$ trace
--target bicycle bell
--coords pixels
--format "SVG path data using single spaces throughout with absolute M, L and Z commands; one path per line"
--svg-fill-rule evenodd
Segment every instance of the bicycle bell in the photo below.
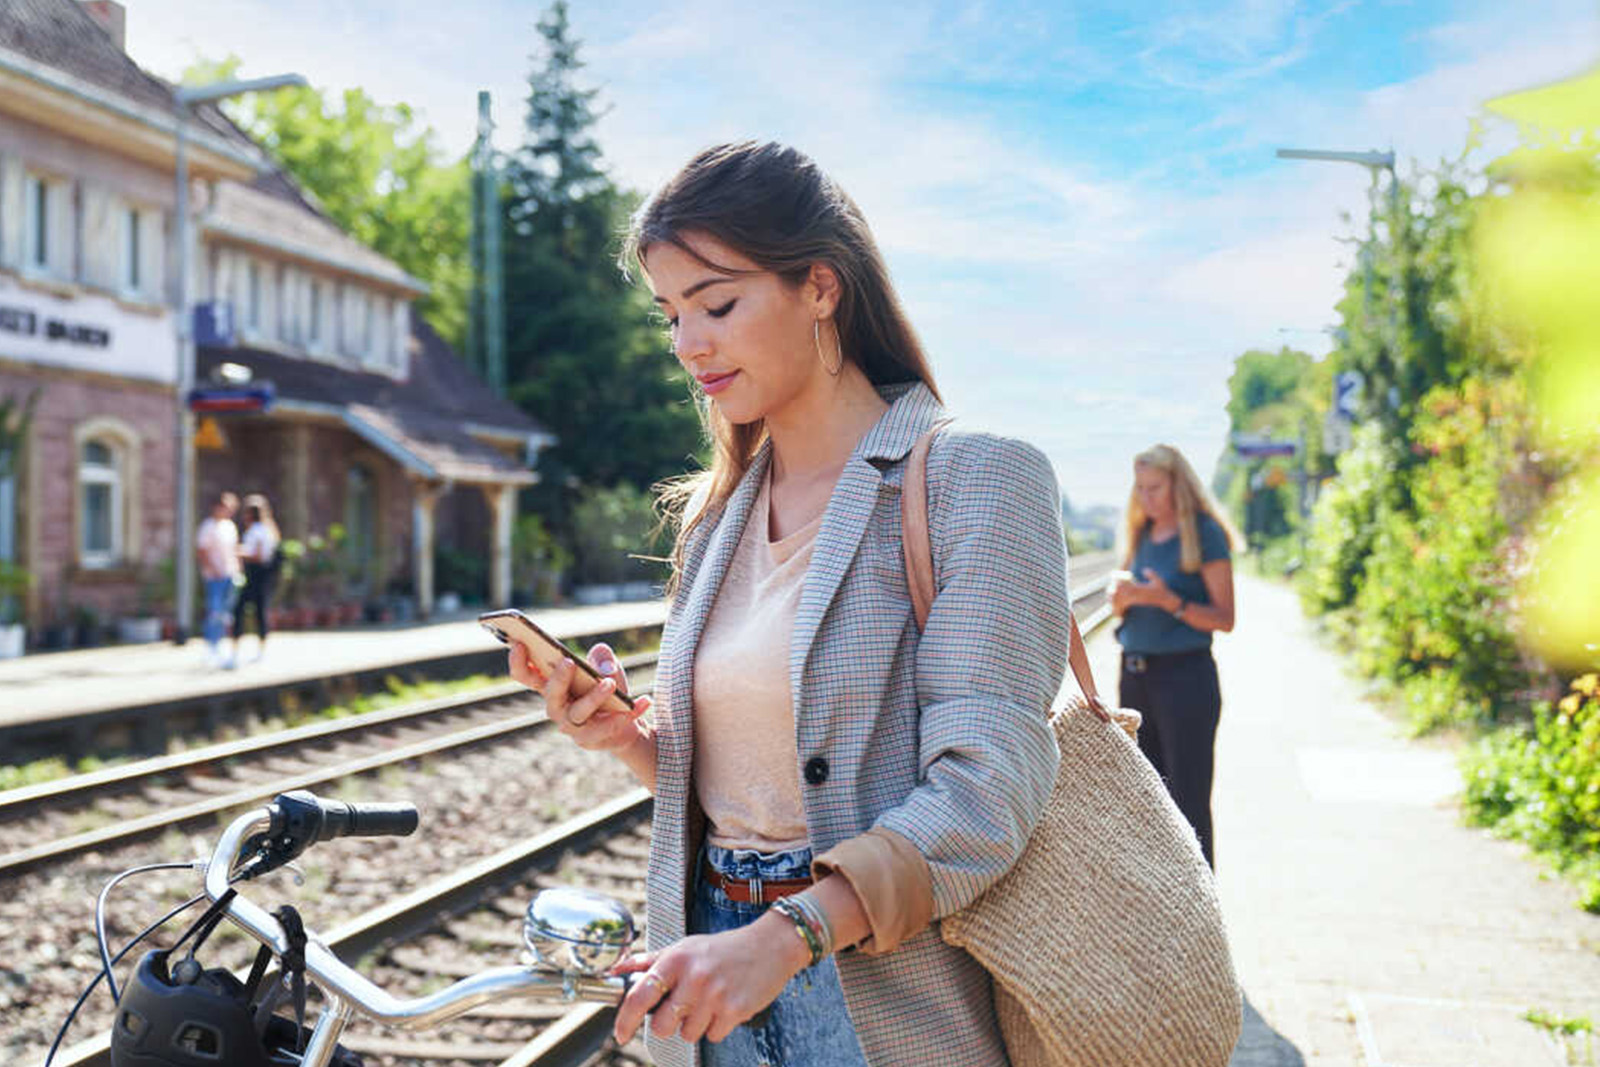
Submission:
M 628 909 L 612 897 L 587 889 L 559 887 L 540 890 L 527 907 L 523 931 L 525 944 L 539 965 L 562 973 L 589 976 L 600 976 L 624 956 L 636 937 L 634 922 Z

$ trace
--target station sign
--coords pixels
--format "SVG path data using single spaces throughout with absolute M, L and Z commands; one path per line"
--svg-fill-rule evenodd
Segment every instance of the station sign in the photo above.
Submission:
M 1294 440 L 1284 440 L 1236 435 L 1231 440 L 1234 451 L 1242 458 L 1292 457 L 1299 453 L 1299 443 Z
M 176 381 L 176 343 L 169 309 L 154 305 L 145 309 L 129 309 L 108 295 L 86 290 L 65 297 L 0 275 L 0 357 L 37 364 L 164 382 Z
M 187 396 L 187 406 L 191 412 L 213 414 L 239 414 L 262 413 L 270 410 L 275 401 L 275 389 L 269 381 L 241 386 L 210 385 L 194 388 Z

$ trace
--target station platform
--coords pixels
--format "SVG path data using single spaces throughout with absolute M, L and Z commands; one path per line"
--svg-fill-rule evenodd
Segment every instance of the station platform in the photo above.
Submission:
M 0 734 L 69 717 L 108 715 L 119 709 L 196 701 L 265 688 L 406 666 L 458 656 L 497 652 L 499 645 L 476 621 L 475 614 L 425 623 L 273 632 L 260 659 L 252 659 L 258 646 L 253 634 L 243 639 L 240 663 L 233 670 L 207 664 L 207 645 L 197 637 L 180 646 L 169 642 L 36 654 L 0 662 Z M 560 638 L 660 627 L 666 616 L 665 601 L 643 601 L 590 606 L 532 609 L 527 612 L 543 629 Z

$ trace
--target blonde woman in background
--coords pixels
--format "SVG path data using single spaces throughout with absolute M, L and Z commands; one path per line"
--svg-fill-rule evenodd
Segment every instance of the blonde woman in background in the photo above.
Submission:
M 1124 572 L 1111 588 L 1111 608 L 1121 620 L 1116 632 L 1122 650 L 1119 703 L 1144 714 L 1138 737 L 1140 748 L 1165 780 L 1173 799 L 1195 830 L 1207 862 L 1215 868 L 1210 801 L 1213 777 L 1215 735 L 1220 716 L 1220 687 L 1211 648 L 1213 632 L 1230 632 L 1234 625 L 1234 598 L 1231 553 L 1239 538 L 1186 459 L 1174 446 L 1158 444 L 1134 457 L 1134 480 L 1119 548 Z
M 246 607 L 253 607 L 259 635 L 259 641 L 255 657 L 258 661 L 264 654 L 268 633 L 269 602 L 276 577 L 281 535 L 267 497 L 262 494 L 251 494 L 245 497 L 242 510 L 244 527 L 238 552 L 244 568 L 245 583 L 234 605 L 233 651 L 224 666 L 231 668 L 237 666 L 239 646 L 243 636 Z

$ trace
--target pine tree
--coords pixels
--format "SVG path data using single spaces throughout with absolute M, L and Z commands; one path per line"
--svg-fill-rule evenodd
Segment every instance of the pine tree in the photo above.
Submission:
M 642 490 L 689 467 L 699 442 L 699 427 L 686 384 L 644 294 L 623 279 L 615 264 L 618 235 L 638 197 L 619 189 L 606 173 L 595 136 L 597 90 L 578 87 L 580 42 L 572 37 L 565 0 L 557 0 L 537 25 L 542 44 L 531 77 L 524 142 L 507 165 L 504 241 L 508 396 L 552 431 L 559 442 L 540 456 L 541 483 L 530 502 L 551 519 L 554 529 L 567 532 L 572 503 L 581 487 L 612 487 L 625 483 Z

